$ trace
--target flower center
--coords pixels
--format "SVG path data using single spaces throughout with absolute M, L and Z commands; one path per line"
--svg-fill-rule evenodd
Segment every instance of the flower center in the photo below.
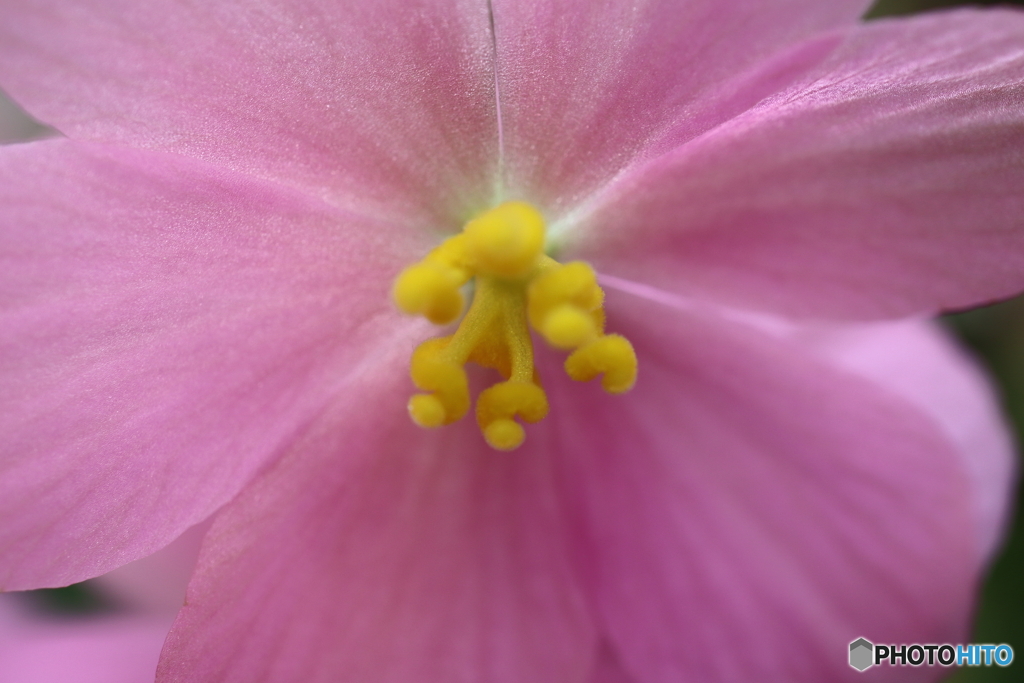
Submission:
M 407 313 L 422 315 L 437 325 L 452 323 L 465 306 L 461 288 L 473 278 L 476 286 L 472 302 L 454 335 L 426 340 L 413 353 L 410 372 L 415 385 L 426 393 L 413 394 L 407 407 L 414 422 L 424 428 L 436 428 L 459 420 L 469 411 L 470 399 L 465 364 L 469 362 L 497 370 L 506 380 L 483 390 L 477 400 L 476 419 L 488 444 L 498 450 L 513 450 L 522 444 L 526 433 L 515 417 L 531 424 L 545 418 L 549 406 L 534 364 L 530 326 L 557 349 L 572 350 L 563 367 L 571 379 L 585 382 L 602 375 L 602 387 L 611 394 L 625 393 L 634 385 L 638 362 L 630 342 L 621 336 L 604 334 L 603 290 L 598 286 L 595 272 L 586 262 L 559 263 L 544 254 L 545 222 L 534 206 L 520 202 L 505 202 L 468 222 L 461 233 L 447 239 L 420 262 L 406 268 L 396 279 L 393 292 L 398 307 Z

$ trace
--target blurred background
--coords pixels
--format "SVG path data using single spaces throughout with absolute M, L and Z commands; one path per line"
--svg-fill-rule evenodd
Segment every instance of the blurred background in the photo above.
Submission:
M 197 551 L 198 536 L 193 534 L 156 558 L 127 568 L 115 577 L 106 577 L 60 589 L 34 591 L 16 597 L 24 605 L 16 611 L 0 600 L 0 635 L 8 628 L 32 636 L 32 624 L 61 620 L 126 618 L 153 617 L 142 626 L 131 621 L 131 632 L 137 634 L 144 628 L 149 629 L 144 641 L 124 641 L 124 647 L 141 652 L 142 661 L 112 676 L 110 670 L 95 679 L 107 683 L 140 681 L 140 672 L 151 671 L 163 636 L 183 596 L 184 584 Z M 951 675 L 947 683 L 1007 683 L 1024 680 L 1024 512 L 1019 506 L 1007 531 L 1007 539 L 1001 554 L 995 559 L 981 592 L 972 641 L 982 643 L 1007 643 L 1014 647 L 1017 660 L 1013 666 L 964 668 Z M 992 306 L 946 317 L 945 322 L 990 369 L 1002 393 L 1008 417 L 1014 425 L 1019 443 L 1024 443 L 1024 296 Z M 53 132 L 30 119 L 0 93 L 0 143 L 43 137 Z M 1024 6 L 1024 0 L 1005 2 L 964 2 L 956 0 L 880 0 L 867 15 L 869 19 L 914 13 L 960 5 L 985 5 L 1014 4 Z M 46 630 L 44 638 L 36 638 L 49 648 L 32 652 L 45 656 L 54 654 L 52 633 Z M 82 644 L 96 655 L 94 642 Z M 17 642 L 18 650 L 26 651 L 26 642 Z M 1022 500 L 1023 487 L 1018 484 L 1018 501 Z M 164 586 L 163 591 L 145 587 Z M 49 677 L 31 680 L 56 680 Z M 177 578 L 167 580 L 165 573 Z

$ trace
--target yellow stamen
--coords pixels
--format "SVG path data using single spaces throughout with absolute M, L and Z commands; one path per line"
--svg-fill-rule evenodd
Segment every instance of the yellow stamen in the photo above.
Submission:
M 399 307 L 405 312 L 411 314 L 421 314 L 435 324 L 447 324 L 454 321 L 463 309 L 463 298 L 459 288 L 465 283 L 457 278 L 454 270 L 433 264 L 424 263 L 412 266 L 403 271 L 396 281 L 394 289 L 394 297 Z
M 603 292 L 597 284 L 596 274 L 588 264 L 581 262 L 573 262 L 565 265 L 553 265 L 531 282 L 529 289 L 529 316 L 531 325 L 542 334 L 551 345 L 561 349 L 576 348 L 598 337 L 603 332 Z
M 519 446 L 525 438 L 525 433 L 521 426 L 511 419 L 517 415 L 527 422 L 531 423 L 538 422 L 546 416 L 548 411 L 548 403 L 544 391 L 531 381 L 510 380 L 492 386 L 481 393 L 477 403 L 477 420 L 487 442 L 493 447 L 499 450 L 511 450 Z
M 468 411 L 470 402 L 467 377 L 463 368 L 464 362 L 452 358 L 447 349 L 451 338 L 439 338 L 426 341 L 415 350 L 410 365 L 412 379 L 418 388 L 434 393 L 413 395 L 408 406 L 412 419 L 421 426 L 428 428 L 449 424 L 463 417 Z
M 404 269 L 395 282 L 393 296 L 401 311 L 422 315 L 438 325 L 453 322 L 465 306 L 460 289 L 472 279 L 476 287 L 472 303 L 453 335 L 426 341 L 417 348 L 411 360 L 411 376 L 416 386 L 425 392 L 411 397 L 408 407 L 412 420 L 424 428 L 435 428 L 459 420 L 468 412 L 470 403 L 467 377 L 463 366 L 469 361 L 498 371 L 506 380 L 483 391 L 476 402 L 477 422 L 488 444 L 499 450 L 514 450 L 525 440 L 525 431 L 516 418 L 532 424 L 546 417 L 548 402 L 535 371 L 530 326 L 555 348 L 574 351 L 565 362 L 566 373 L 573 379 L 586 382 L 601 375 L 605 391 L 622 394 L 634 385 L 638 363 L 632 347 L 624 337 L 604 334 L 603 293 L 592 268 L 584 262 L 561 264 L 543 254 L 545 227 L 542 215 L 532 206 L 522 202 L 507 202 L 469 221 L 461 233 L 449 238 L 418 263 Z
M 544 220 L 538 211 L 528 204 L 520 202 L 507 202 L 472 220 L 464 226 L 463 235 L 473 264 L 482 272 L 499 277 L 520 277 L 532 268 L 543 250 L 545 234 Z
M 620 394 L 630 390 L 635 382 L 637 369 L 637 358 L 631 344 L 621 335 L 605 335 L 583 346 L 570 355 L 565 362 L 565 370 L 572 379 L 579 381 L 588 381 L 602 375 L 602 386 L 610 394 Z

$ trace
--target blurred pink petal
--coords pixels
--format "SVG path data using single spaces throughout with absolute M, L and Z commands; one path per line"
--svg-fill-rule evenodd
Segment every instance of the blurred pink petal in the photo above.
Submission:
M 369 368 L 375 381 L 359 392 L 359 410 L 343 400 L 292 454 L 225 511 L 213 533 L 164 659 L 162 681 L 188 680 L 189 671 L 217 680 L 366 680 L 470 681 L 477 680 L 581 680 L 588 660 L 594 681 L 733 680 L 755 674 L 787 680 L 843 680 L 853 672 L 838 655 L 856 632 L 889 639 L 962 639 L 976 574 L 984 561 L 978 530 L 991 539 L 998 522 L 977 504 L 984 499 L 1001 508 L 1006 505 L 1008 446 L 988 389 L 975 370 L 935 332 L 916 323 L 780 335 L 705 314 L 667 311 L 615 293 L 611 311 L 645 358 L 645 376 L 627 408 L 585 385 L 552 386 L 552 400 L 573 410 L 537 430 L 515 458 L 489 457 L 475 431 L 462 423 L 432 440 L 410 428 L 400 408 L 401 383 Z M 942 379 L 961 391 L 962 414 L 955 418 L 926 394 Z M 1005 468 L 987 482 L 971 477 L 964 464 L 979 460 Z M 599 620 L 592 626 L 577 602 L 582 583 Z M 612 651 L 597 645 L 594 629 L 613 638 Z M 903 377 L 894 371 L 910 354 L 915 360 Z M 567 545 L 576 562 L 569 571 L 563 553 Z
M 957 447 L 931 416 L 885 387 L 810 357 L 804 348 L 747 326 L 681 311 L 650 326 L 658 313 L 655 303 L 617 300 L 613 314 L 645 360 L 645 374 L 626 407 L 585 387 L 554 386 L 552 403 L 578 405 L 559 420 L 558 479 L 572 525 L 578 572 L 626 671 L 639 681 L 856 680 L 859 674 L 837 655 L 858 634 L 869 634 L 878 642 L 948 642 L 963 638 L 980 558 L 976 538 L 975 492 Z M 902 680 L 931 680 L 935 672 L 895 670 Z
M 493 91 L 492 50 L 486 3 L 473 0 L 377 0 L 362 4 L 313 0 L 250 3 L 234 0 L 184 6 L 172 0 L 90 0 L 72 3 L 46 1 L 5 3 L 0 32 L 0 70 L 6 90 L 35 116 L 73 138 L 107 141 L 184 153 L 262 177 L 296 185 L 345 206 L 372 204 L 377 215 L 405 218 L 423 230 L 479 208 L 481 188 L 488 189 L 497 149 Z
M 620 663 L 618 662 L 607 643 L 603 642 L 600 646 L 597 654 L 593 672 L 587 683 L 633 683 L 632 679 L 623 671 Z
M 157 662 L 172 616 L 164 615 L 113 616 L 90 619 L 53 619 L 31 614 L 11 596 L 0 595 L 0 680 L 11 683 L 152 683 Z
M 97 590 L 114 600 L 119 612 L 67 615 L 52 614 L 39 609 L 31 595 L 0 594 L 0 681 L 7 683 L 152 683 L 161 649 L 174 616 L 183 603 L 187 581 L 195 566 L 199 544 L 209 525 L 195 526 L 159 552 L 121 567 L 88 583 L 88 590 Z
M 578 681 L 591 669 L 594 632 L 584 600 L 568 564 L 561 512 L 552 479 L 550 456 L 540 449 L 511 458 L 495 457 L 472 425 L 464 423 L 428 435 L 410 422 L 404 408 L 406 382 L 398 354 L 380 359 L 387 373 L 371 367 L 273 470 L 228 506 L 215 523 L 161 665 L 161 681 L 377 681 L 381 682 Z
M 797 336 L 842 367 L 859 373 L 911 402 L 940 428 L 960 454 L 965 471 L 973 481 L 979 555 L 983 558 L 990 557 L 1001 539 L 1016 478 L 1014 450 L 1009 431 L 991 386 L 976 363 L 934 324 L 911 320 L 897 323 L 881 323 L 837 329 L 801 330 Z
M 821 318 L 878 318 L 967 306 L 1017 293 L 1024 268 L 1021 221 L 1024 210 L 1024 166 L 1018 163 L 1024 111 L 1017 103 L 1024 97 L 1024 14 L 1017 11 L 967 11 L 875 23 L 849 29 L 833 52 L 797 82 L 744 113 L 671 152 L 629 170 L 599 196 L 577 232 L 567 231 L 565 239 L 602 270 L 710 300 Z
M 392 312 L 388 294 L 390 276 L 408 256 L 409 238 L 388 242 L 393 226 L 349 214 L 307 196 L 177 156 L 57 141 L 0 148 L 0 215 L 7 228 L 0 232 L 0 266 L 4 279 L 0 333 L 0 425 L 5 436 L 0 451 L 0 585 L 6 590 L 66 584 L 94 576 L 158 549 L 226 502 L 345 385 L 349 374 L 375 345 L 421 326 Z

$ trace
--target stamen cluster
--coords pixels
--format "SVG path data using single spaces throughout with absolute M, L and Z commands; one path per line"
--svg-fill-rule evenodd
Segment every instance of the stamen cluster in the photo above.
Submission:
M 585 262 L 560 263 L 544 254 L 545 224 L 542 215 L 531 205 L 521 202 L 506 202 L 467 222 L 462 232 L 447 239 L 418 263 L 406 268 L 395 281 L 394 297 L 399 308 L 408 313 L 422 315 L 439 326 L 455 321 L 464 308 L 463 287 L 473 279 L 475 286 L 473 300 L 454 335 L 424 341 L 413 353 L 410 372 L 415 385 L 425 393 L 414 394 L 409 401 L 410 416 L 421 427 L 434 428 L 457 421 L 467 414 L 470 404 L 468 381 L 464 367 L 468 361 L 497 371 L 506 379 L 484 390 L 477 399 L 476 420 L 488 444 L 499 450 L 514 450 L 525 440 L 525 432 L 515 417 L 532 424 L 547 416 L 549 405 L 534 364 L 530 326 L 557 349 L 572 350 L 564 365 L 572 380 L 588 381 L 602 375 L 602 387 L 611 394 L 625 393 L 635 384 L 638 363 L 632 346 L 623 336 L 604 333 L 603 294 L 593 269 Z

